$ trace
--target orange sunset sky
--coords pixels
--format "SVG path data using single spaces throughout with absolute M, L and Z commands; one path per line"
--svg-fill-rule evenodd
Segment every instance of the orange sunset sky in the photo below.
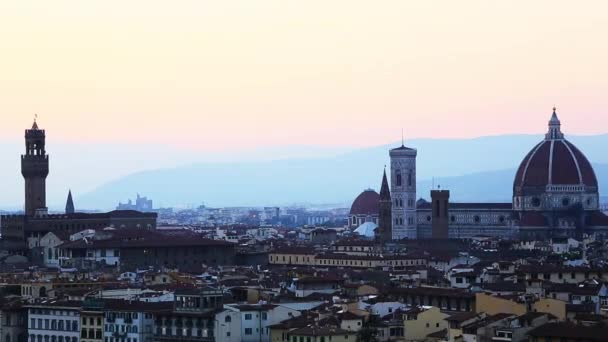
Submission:
M 0 2 L 0 137 L 12 140 L 21 136 L 36 114 L 53 139 L 70 142 L 164 142 L 200 150 L 218 151 L 246 146 L 292 145 L 368 146 L 398 141 L 403 127 L 407 137 L 467 137 L 511 133 L 543 133 L 553 105 L 557 106 L 566 134 L 606 133 L 608 125 L 608 1 L 340 1 L 336 0 L 276 1 L 160 1 L 140 0 L 118 1 L 35 1 L 22 0 Z

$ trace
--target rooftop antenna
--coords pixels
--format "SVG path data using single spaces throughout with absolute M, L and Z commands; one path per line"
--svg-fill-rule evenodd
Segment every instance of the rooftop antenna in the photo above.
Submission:
M 402 135 L 401 133 L 402 137 L 402 146 L 404 146 L 404 130 L 402 127 L 402 133 L 401 131 Z

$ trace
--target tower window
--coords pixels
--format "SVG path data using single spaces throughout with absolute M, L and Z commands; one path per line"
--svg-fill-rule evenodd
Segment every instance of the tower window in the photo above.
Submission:
M 411 170 L 408 174 L 408 186 L 412 186 L 412 173 Z
M 402 178 L 401 173 L 398 169 L 396 172 L 396 186 L 402 186 Z

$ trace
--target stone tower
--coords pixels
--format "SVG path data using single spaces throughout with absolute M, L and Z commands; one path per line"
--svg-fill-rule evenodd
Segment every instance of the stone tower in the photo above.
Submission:
M 35 120 L 32 128 L 25 131 L 26 152 L 21 157 L 21 169 L 25 182 L 25 214 L 28 216 L 33 216 L 38 212 L 46 212 L 46 178 L 49 172 L 49 159 L 45 149 L 45 131 L 39 129 Z
M 412 239 L 417 239 L 416 206 L 416 159 L 417 153 L 416 149 L 406 147 L 402 144 L 403 146 L 390 150 L 391 168 L 391 189 L 390 189 L 392 201 L 392 238 L 397 240 L 405 238 Z
M 388 183 L 385 169 L 384 171 L 382 182 L 379 197 L 379 211 L 378 230 L 377 237 L 381 242 L 390 241 L 392 238 L 392 205 L 391 196 Z
M 448 219 L 449 211 L 449 198 L 450 194 L 449 190 L 431 190 L 432 212 L 432 239 L 448 239 L 449 235 L 449 223 Z
M 69 190 L 69 191 L 66 203 L 65 212 L 67 214 L 71 214 L 75 213 L 75 209 L 73 201 L 73 196 L 72 198 L 71 190 Z

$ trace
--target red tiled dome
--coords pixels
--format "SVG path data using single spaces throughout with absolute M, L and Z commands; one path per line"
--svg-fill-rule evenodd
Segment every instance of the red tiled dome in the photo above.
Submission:
M 362 192 L 354 201 L 351 207 L 350 215 L 379 215 L 379 205 L 380 197 L 378 193 L 373 190 L 369 189 Z
M 561 125 L 554 110 L 553 114 L 549 124 L 549 131 L 544 140 L 535 146 L 522 161 L 517 171 L 514 183 L 514 195 L 521 195 L 525 188 L 543 188 L 549 185 L 581 185 L 591 188 L 597 189 L 598 183 L 593 169 L 590 163 L 581 151 L 571 143 L 565 139 L 560 129 Z
M 528 186 L 541 187 L 548 185 L 584 185 L 592 187 L 597 187 L 597 180 L 593 169 L 590 163 L 580 150 L 567 140 L 547 140 L 540 143 L 531 150 L 519 166 L 514 183 L 515 188 Z

